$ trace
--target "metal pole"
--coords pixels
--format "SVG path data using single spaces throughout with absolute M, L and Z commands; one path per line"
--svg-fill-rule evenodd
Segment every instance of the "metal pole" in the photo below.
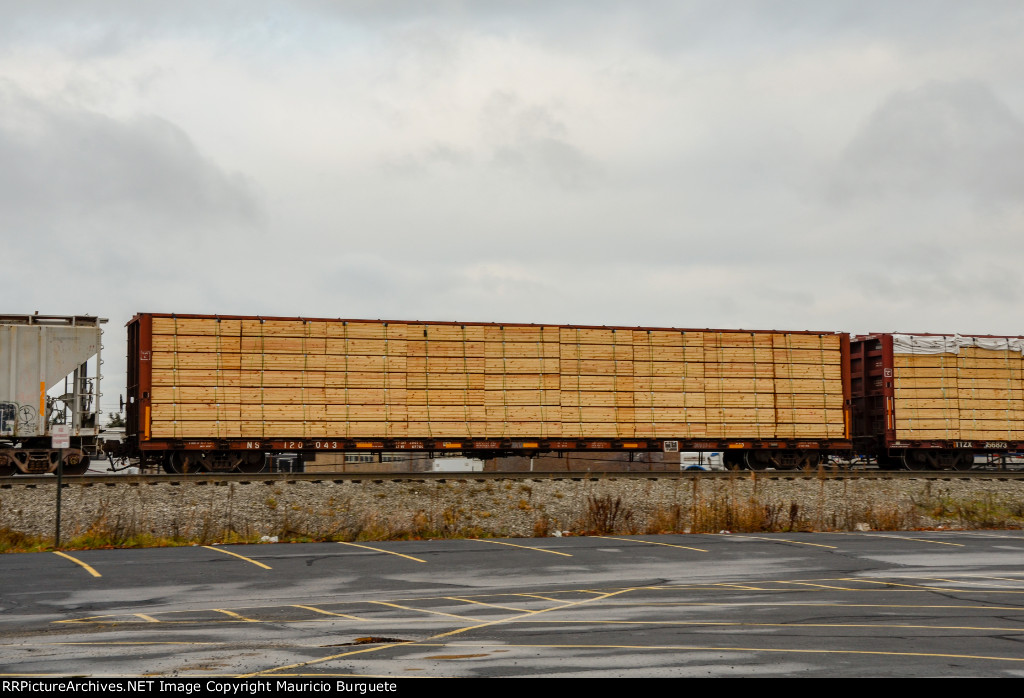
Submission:
M 57 473 L 56 515 L 56 520 L 55 541 L 54 546 L 55 550 L 59 550 L 61 545 L 61 510 L 62 488 L 63 461 L 64 459 L 64 449 L 60 449 L 60 459 L 58 464 Z

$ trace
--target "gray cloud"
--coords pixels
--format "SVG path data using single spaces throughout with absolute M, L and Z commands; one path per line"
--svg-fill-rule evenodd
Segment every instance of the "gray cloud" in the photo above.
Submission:
M 1024 123 L 995 94 L 989 86 L 979 81 L 962 81 L 953 83 L 934 82 L 912 90 L 902 90 L 890 96 L 872 115 L 844 152 L 833 186 L 833 194 L 840 199 L 923 197 L 968 196 L 985 203 L 1001 202 L 1019 204 L 1024 186 Z
M 156 226 L 200 233 L 206 228 L 226 223 L 251 222 L 257 218 L 258 207 L 250 185 L 240 176 L 227 173 L 204 157 L 182 130 L 160 117 L 144 116 L 120 120 L 69 105 L 39 101 L 11 89 L 0 91 L 0 206 L 7 220 L 51 230 L 89 220 L 119 220 L 148 229 Z M 130 232 L 110 229 L 107 233 L 121 239 Z M 129 234 L 140 234 L 138 227 Z

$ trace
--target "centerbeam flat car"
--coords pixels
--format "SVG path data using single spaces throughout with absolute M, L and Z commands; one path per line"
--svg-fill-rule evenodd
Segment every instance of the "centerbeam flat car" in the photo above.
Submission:
M 248 470 L 261 468 L 265 453 L 305 451 L 470 451 L 484 456 L 565 451 L 639 451 L 722 450 L 730 467 L 801 468 L 816 465 L 825 454 L 849 452 L 849 335 L 835 332 L 794 332 L 258 317 L 140 314 L 129 322 L 127 435 L 130 448 L 170 472 Z

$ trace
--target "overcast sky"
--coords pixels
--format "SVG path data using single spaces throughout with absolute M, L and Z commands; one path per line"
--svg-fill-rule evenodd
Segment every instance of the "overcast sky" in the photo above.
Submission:
M 123 389 L 124 323 L 136 312 L 160 312 L 733 328 L 1024 334 L 1021 310 L 1024 236 L 1024 3 L 916 1 L 500 2 L 274 1 L 143 3 L 133 0 L 0 2 L 0 158 L 1 312 L 89 313 L 111 318 L 106 332 L 106 409 Z

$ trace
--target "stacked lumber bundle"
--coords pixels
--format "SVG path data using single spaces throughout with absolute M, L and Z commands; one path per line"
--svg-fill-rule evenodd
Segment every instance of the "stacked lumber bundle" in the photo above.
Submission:
M 183 318 L 152 316 L 152 438 L 639 438 L 845 438 L 840 336 L 833 334 L 575 328 L 566 326 L 517 326 L 223 318 Z
M 999 441 L 1024 439 L 1024 359 L 1019 351 L 1012 349 L 992 349 L 973 346 L 965 346 L 946 353 L 894 353 L 894 413 L 897 439 L 993 440 Z

